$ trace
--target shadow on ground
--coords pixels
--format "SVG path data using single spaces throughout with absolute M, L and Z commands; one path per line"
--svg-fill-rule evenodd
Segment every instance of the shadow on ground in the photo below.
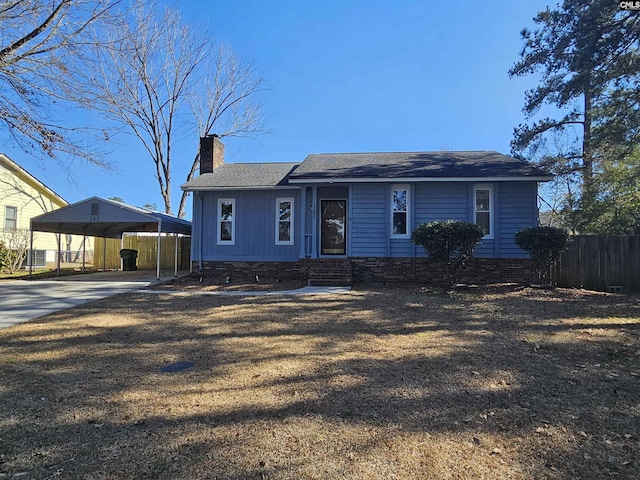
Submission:
M 277 478 L 637 478 L 639 473 L 640 399 L 640 297 L 569 290 L 537 290 L 506 287 L 453 293 L 417 289 L 359 290 L 347 295 L 324 297 L 179 297 L 166 295 L 126 294 L 88 304 L 0 332 L 0 474 L 25 478 Z M 161 373 L 161 367 L 184 360 L 196 365 L 177 373 Z

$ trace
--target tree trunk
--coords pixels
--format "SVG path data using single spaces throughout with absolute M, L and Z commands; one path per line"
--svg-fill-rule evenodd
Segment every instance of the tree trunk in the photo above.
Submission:
M 583 202 L 588 206 L 592 205 L 595 199 L 593 187 L 593 155 L 591 137 L 591 132 L 592 120 L 591 116 L 592 106 L 592 99 L 591 82 L 589 77 L 586 83 L 584 95 L 584 112 L 583 135 L 583 147 L 582 151 L 583 161 L 582 178 L 583 180 L 582 195 Z
M 183 219 L 186 214 L 186 210 L 187 192 L 183 190 L 181 197 L 178 213 L 178 217 Z M 198 152 L 195 157 L 190 171 L 186 178 L 186 182 L 190 181 L 194 177 L 199 165 L 200 153 Z

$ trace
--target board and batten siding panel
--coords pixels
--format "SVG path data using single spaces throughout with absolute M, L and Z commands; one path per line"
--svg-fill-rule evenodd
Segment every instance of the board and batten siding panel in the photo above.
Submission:
M 415 184 L 415 227 L 423 223 L 427 223 L 438 220 L 448 220 L 469 221 L 469 188 L 467 183 L 459 182 L 429 182 L 427 183 Z M 421 257 L 427 256 L 422 247 L 416 246 L 415 248 L 416 256 Z
M 387 205 L 390 201 L 387 197 L 387 184 L 353 184 L 351 196 L 352 200 L 351 210 L 352 216 L 350 220 L 351 228 L 351 254 L 355 257 L 387 257 L 388 230 Z
M 202 223 L 203 227 L 203 260 L 212 261 L 218 260 L 277 261 L 292 261 L 298 259 L 300 250 L 299 241 L 299 233 L 301 215 L 300 210 L 300 190 L 294 190 L 234 191 L 224 192 L 208 192 L 204 194 L 204 207 Z M 276 198 L 287 198 L 294 197 L 294 218 L 293 245 L 275 245 Z M 235 245 L 217 245 L 217 206 L 219 198 L 226 198 L 235 199 Z
M 519 230 L 537 225 L 537 182 L 505 182 L 500 184 L 498 195 L 499 209 L 498 220 L 499 224 L 498 231 L 499 250 L 501 258 L 528 258 L 529 254 L 516 245 L 514 237 Z
M 437 220 L 450 220 L 468 221 L 469 213 L 468 187 L 466 183 L 458 182 L 427 182 L 429 183 L 415 184 L 416 193 L 415 198 L 415 226 Z

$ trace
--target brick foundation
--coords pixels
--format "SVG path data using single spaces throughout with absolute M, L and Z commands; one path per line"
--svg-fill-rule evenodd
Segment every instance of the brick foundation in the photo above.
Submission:
M 207 277 L 222 279 L 228 276 L 233 283 L 254 282 L 257 274 L 261 280 L 266 281 L 307 280 L 308 266 L 303 262 L 281 262 L 233 261 L 215 262 L 205 261 L 203 264 L 201 274 Z M 193 262 L 193 271 L 198 273 L 198 262 Z
M 442 284 L 445 274 L 443 266 L 439 263 L 426 258 L 351 258 L 353 280 L 369 283 L 402 283 L 407 282 L 419 284 Z M 459 282 L 474 284 L 509 283 L 531 284 L 535 281 L 536 275 L 533 262 L 529 259 L 511 259 L 473 258 L 461 272 Z
M 202 275 L 222 279 L 228 275 L 233 283 L 256 281 L 254 276 L 259 275 L 261 281 L 286 281 L 291 280 L 302 281 L 317 285 L 349 285 L 353 281 L 368 283 L 394 283 L 441 284 L 444 277 L 444 270 L 440 264 L 425 258 L 338 258 L 304 259 L 294 262 L 208 262 L 203 262 Z M 508 282 L 513 283 L 530 284 L 535 282 L 536 276 L 533 262 L 529 259 L 496 259 L 474 258 L 461 273 L 459 280 L 462 283 L 483 284 Z M 198 272 L 198 263 L 193 261 L 193 271 Z

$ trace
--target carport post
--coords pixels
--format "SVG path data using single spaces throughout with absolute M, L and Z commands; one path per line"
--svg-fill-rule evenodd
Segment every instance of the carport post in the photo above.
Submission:
M 121 250 L 124 249 L 124 232 L 122 232 L 121 235 L 121 243 L 120 247 Z M 121 255 L 120 256 L 120 271 L 123 271 L 123 259 Z
M 58 248 L 57 255 L 57 275 L 59 278 L 60 274 L 60 272 L 61 258 L 60 260 L 61 254 L 61 235 L 59 232 L 57 235 L 57 250 Z
M 83 273 L 86 272 L 85 264 L 86 262 L 86 235 L 83 235 L 83 247 L 82 266 L 82 271 Z
M 158 223 L 158 230 L 157 251 L 157 280 L 160 280 L 160 273 L 161 245 L 161 220 L 159 220 Z
M 105 236 L 103 239 L 103 272 L 106 272 L 106 242 L 107 238 Z M 94 242 L 94 247 L 95 245 L 95 240 Z
M 174 277 L 177 277 L 178 269 L 178 235 L 176 232 L 175 237 L 175 260 Z
M 29 274 L 28 276 L 30 280 L 32 277 L 32 267 L 34 254 L 33 253 L 33 245 L 34 235 L 32 227 L 30 225 L 30 248 L 29 255 L 30 253 L 29 266 Z

